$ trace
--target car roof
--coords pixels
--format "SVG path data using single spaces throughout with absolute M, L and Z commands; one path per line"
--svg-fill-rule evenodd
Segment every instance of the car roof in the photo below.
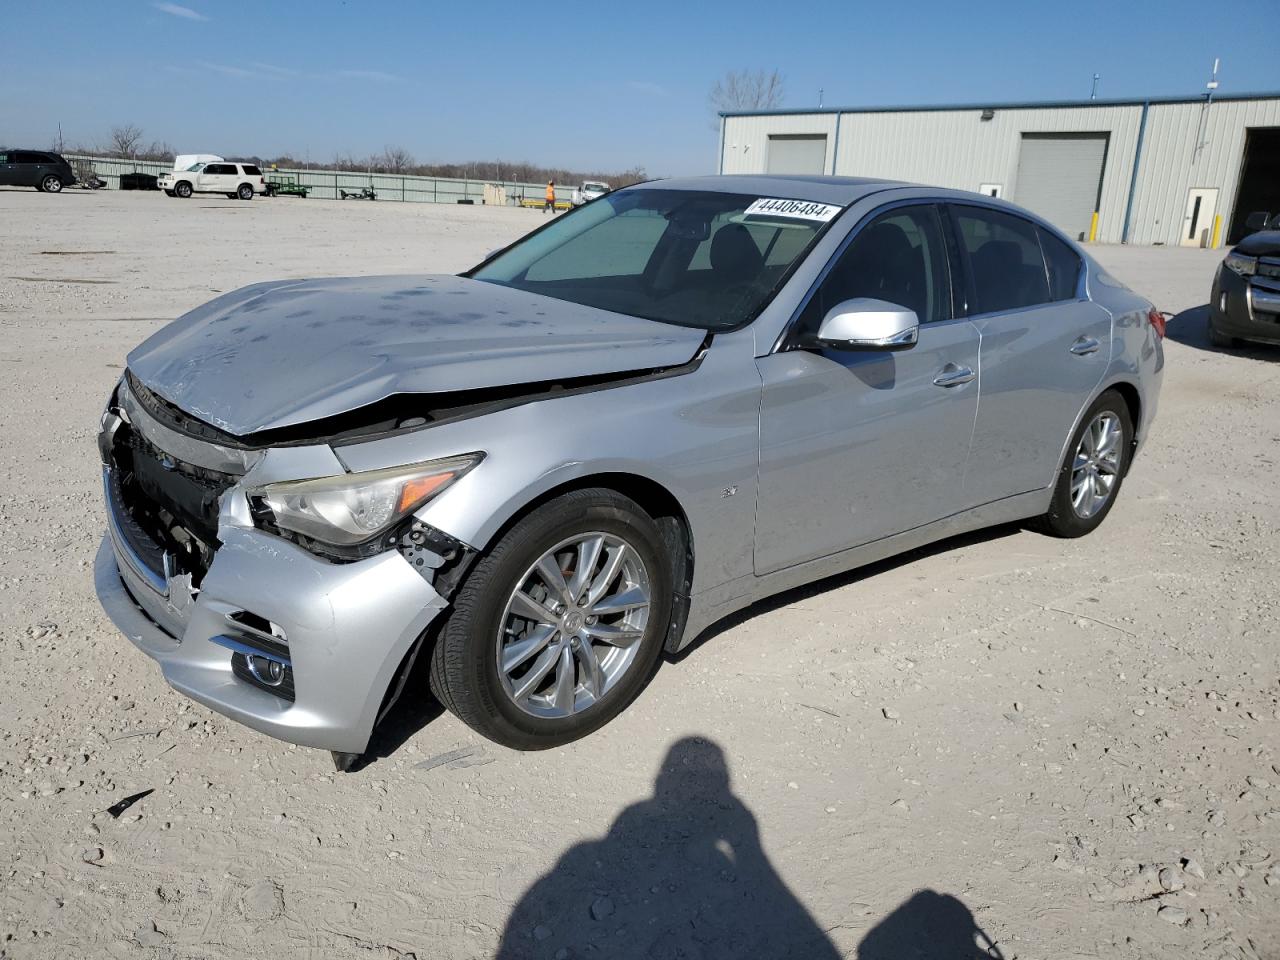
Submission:
M 890 188 L 913 186 L 904 182 L 869 178 L 836 176 L 778 175 L 734 174 L 728 175 L 677 178 L 648 182 L 636 186 L 645 188 L 710 191 L 802 200 L 846 206 L 870 194 Z

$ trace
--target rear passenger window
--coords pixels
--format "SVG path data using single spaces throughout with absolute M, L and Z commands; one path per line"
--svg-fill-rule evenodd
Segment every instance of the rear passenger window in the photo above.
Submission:
M 1066 243 L 1044 229 L 1038 228 L 1038 233 L 1047 269 L 1050 292 L 1053 301 L 1074 300 L 1076 297 L 1081 266 L 1081 260 L 1074 250 Z
M 1018 217 L 991 209 L 957 205 L 952 208 L 970 269 L 971 286 L 969 314 L 1001 312 L 1049 302 L 1051 298 L 1044 262 L 1035 225 Z
M 244 174 L 250 176 L 261 176 L 261 171 L 256 165 L 244 165 L 243 168 Z

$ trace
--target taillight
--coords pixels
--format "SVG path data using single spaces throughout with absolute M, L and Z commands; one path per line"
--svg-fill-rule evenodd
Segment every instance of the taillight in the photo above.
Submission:
M 1164 315 L 1153 306 L 1148 313 L 1148 320 L 1159 338 L 1163 339 L 1166 335 L 1166 320 Z

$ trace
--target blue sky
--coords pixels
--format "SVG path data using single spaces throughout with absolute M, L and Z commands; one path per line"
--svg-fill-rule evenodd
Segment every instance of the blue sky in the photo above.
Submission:
M 642 164 L 652 176 L 713 171 L 717 138 L 709 124 L 708 89 L 727 70 L 776 67 L 786 77 L 786 107 L 815 105 L 821 87 L 828 106 L 1088 97 L 1092 73 L 1101 73 L 1099 97 L 1201 93 L 1214 57 L 1222 57 L 1221 93 L 1280 89 L 1276 42 L 1280 0 L 1235 0 L 1219 9 L 1204 0 L 1153 2 L 926 0 L 893 4 L 832 0 L 809 2 L 664 2 L 628 4 L 623 14 L 607 1 L 530 5 L 387 2 L 241 2 L 237 0 L 5 2 L 0 35 L 0 145 L 46 147 L 56 140 L 59 121 L 68 142 L 105 142 L 111 126 L 132 122 L 184 152 L 273 155 L 287 151 L 320 164 L 340 152 L 364 156 L 394 144 L 429 162 L 497 158 L 609 171 Z

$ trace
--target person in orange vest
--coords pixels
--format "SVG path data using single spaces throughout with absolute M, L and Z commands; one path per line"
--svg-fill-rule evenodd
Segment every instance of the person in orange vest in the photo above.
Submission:
M 549 211 L 554 213 L 555 205 L 555 187 L 553 181 L 549 181 L 546 188 L 545 199 L 544 214 Z

